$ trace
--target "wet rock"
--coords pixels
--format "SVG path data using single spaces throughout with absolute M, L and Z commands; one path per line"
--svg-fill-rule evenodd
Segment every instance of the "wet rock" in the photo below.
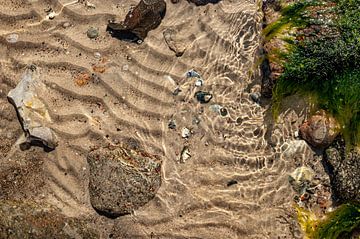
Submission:
M 167 45 L 168 45 L 169 49 L 173 51 L 177 57 L 181 57 L 184 53 L 186 49 L 186 47 L 184 43 L 176 41 L 176 32 L 174 29 L 170 28 L 167 28 L 163 33 L 164 38 Z
M 302 138 L 315 148 L 325 148 L 331 144 L 334 139 L 335 139 L 339 132 L 339 125 L 336 121 L 332 116 L 328 115 L 322 110 L 313 116 L 300 126 L 299 131 L 300 137 Z
M 186 146 L 184 146 L 181 152 L 180 157 L 180 161 L 181 163 L 185 163 L 187 160 L 191 158 L 191 154 L 189 148 Z
M 152 200 L 161 184 L 161 161 L 158 157 L 136 149 L 131 149 L 121 146 L 102 148 L 90 152 L 87 159 L 90 169 L 89 191 L 91 204 L 99 213 L 109 217 L 115 217 L 130 213 Z
M 59 211 L 61 210 L 32 201 L 23 201 L 25 202 L 6 200 L 0 200 L 0 238 L 62 238 L 66 239 L 75 238 L 100 238 L 100 234 L 94 229 L 89 220 L 85 218 L 81 219 L 67 217 Z
M 24 144 L 28 146 L 35 145 L 40 145 L 45 146 L 45 149 L 53 150 L 57 145 L 57 139 L 52 129 L 47 126 L 51 124 L 51 119 L 45 105 L 39 97 L 37 93 L 46 87 L 39 81 L 39 74 L 35 66 L 32 65 L 27 68 L 25 73 L 16 88 L 10 91 L 7 97 L 9 101 L 15 108 L 20 122 L 24 131 L 27 140 Z
M 113 36 L 122 40 L 126 40 L 136 42 L 139 40 L 143 41 L 146 37 L 149 31 L 153 30 L 159 26 L 162 20 L 165 15 L 166 9 L 166 4 L 164 0 L 141 0 L 139 4 L 132 10 L 128 13 L 124 21 L 119 23 L 110 22 L 107 27 L 107 30 L 110 31 Z
M 98 29 L 94 27 L 90 27 L 87 31 L 87 34 L 88 38 L 93 39 L 97 38 L 99 36 L 99 32 Z
M 354 201 L 360 202 L 360 154 L 359 149 L 355 148 L 347 152 L 344 140 L 339 137 L 329 148 L 325 150 L 324 159 L 325 164 L 328 168 L 330 173 L 330 178 L 331 182 L 332 190 L 337 199 L 343 202 Z
M 191 135 L 191 133 L 189 129 L 185 127 L 183 128 L 182 129 L 181 134 L 182 138 L 189 138 Z
M 196 4 L 197 5 L 205 5 L 209 3 L 210 3 L 214 4 L 219 2 L 222 0 L 188 0 L 188 1 Z
M 255 93 L 251 93 L 250 96 L 253 101 L 258 104 L 260 103 L 261 94 L 258 92 L 253 92 Z
M 292 187 L 297 193 L 301 194 L 305 193 L 306 190 L 310 185 L 314 178 L 315 174 L 313 170 L 307 167 L 303 166 L 296 169 L 295 170 L 295 171 L 290 174 L 288 180 Z
M 202 104 L 209 103 L 212 98 L 213 97 L 211 93 L 202 91 L 197 91 L 195 94 L 196 99 Z

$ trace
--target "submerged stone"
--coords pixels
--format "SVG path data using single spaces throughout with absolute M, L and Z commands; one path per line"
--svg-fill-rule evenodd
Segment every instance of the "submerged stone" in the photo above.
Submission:
M 315 175 L 314 171 L 307 167 L 303 166 L 298 168 L 296 170 L 289 175 L 289 182 L 294 190 L 300 194 L 302 194 L 304 193 L 311 183 Z
M 23 145 L 27 148 L 32 145 L 42 145 L 51 150 L 55 149 L 57 145 L 57 139 L 52 129 L 47 126 L 51 124 L 51 118 L 45 105 L 38 95 L 38 91 L 42 91 L 45 86 L 40 81 L 37 69 L 33 64 L 27 68 L 25 73 L 16 88 L 10 91 L 7 96 L 9 101 L 16 109 L 18 117 L 26 136 L 27 141 Z
M 202 104 L 204 104 L 210 102 L 210 101 L 212 98 L 213 97 L 211 93 L 202 91 L 199 91 L 195 93 L 195 96 L 198 101 Z
M 161 184 L 161 165 L 162 161 L 158 157 L 139 150 L 131 149 L 121 146 L 102 148 L 90 152 L 87 158 L 90 168 L 90 175 L 89 186 L 90 200 L 92 205 L 99 213 L 109 217 L 115 217 L 130 213 L 135 210 L 144 205 L 153 199 Z
M 166 4 L 164 0 L 141 0 L 139 4 L 132 10 L 128 13 L 124 21 L 119 23 L 111 22 L 107 25 L 107 30 L 111 32 L 112 36 L 113 36 L 122 40 L 126 40 L 136 42 L 140 40 L 143 41 L 146 37 L 149 31 L 153 30 L 159 26 L 162 20 L 165 15 L 166 9 Z
M 186 47 L 184 43 L 177 41 L 176 40 L 176 32 L 174 29 L 170 28 L 167 28 L 163 33 L 164 38 L 167 45 L 168 45 L 169 49 L 173 51 L 177 57 L 181 57 L 184 53 L 186 49 Z

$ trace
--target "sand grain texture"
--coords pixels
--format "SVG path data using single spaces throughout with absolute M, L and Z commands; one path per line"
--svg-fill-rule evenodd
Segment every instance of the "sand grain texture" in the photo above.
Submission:
M 173 4 L 168 0 L 166 14 L 160 26 L 150 32 L 141 45 L 119 41 L 106 32 L 106 26 L 109 20 L 123 20 L 131 6 L 137 5 L 138 1 L 92 0 L 96 8 L 88 8 L 84 4 L 66 0 L 43 1 L 39 0 L 0 0 L 0 51 L 1 129 L 2 136 L 17 129 L 16 134 L 1 144 L 1 167 L 14 157 L 17 148 L 16 139 L 21 133 L 13 108 L 6 100 L 6 95 L 10 89 L 15 87 L 27 64 L 34 64 L 39 68 L 42 82 L 46 85 L 47 94 L 42 97 L 49 110 L 53 129 L 59 140 L 58 148 L 50 153 L 40 152 L 44 158 L 40 172 L 45 179 L 42 192 L 34 196 L 36 200 L 40 200 L 59 208 L 66 216 L 77 217 L 89 216 L 94 218 L 104 238 L 111 234 L 116 238 L 295 238 L 301 236 L 292 217 L 292 192 L 287 180 L 288 173 L 294 171 L 295 163 L 299 165 L 313 156 L 310 149 L 293 143 L 295 131 L 300 122 L 285 123 L 269 128 L 265 119 L 267 107 L 262 107 L 251 100 L 250 92 L 260 90 L 260 80 L 256 78 L 262 16 L 260 10 L 260 3 L 248 0 L 224 0 L 216 4 L 196 6 L 185 1 Z M 113 220 L 99 216 L 90 205 L 88 186 L 89 170 L 86 159 L 89 150 L 96 147 L 120 143 L 142 149 L 151 154 L 159 155 L 163 160 L 161 186 L 153 200 L 132 214 Z M 169 27 L 177 32 L 177 39 L 187 46 L 182 57 L 176 57 L 164 40 L 163 33 Z M 195 87 L 195 80 L 184 76 L 189 69 L 196 69 L 205 80 L 201 89 Z M 209 104 L 199 104 L 193 94 L 199 90 L 211 92 L 213 96 Z M 208 108 L 212 104 L 218 104 L 227 108 L 228 116 L 223 117 Z M 85 33 L 91 27 L 99 28 L 99 37 L 90 40 Z M 180 154 L 185 145 L 192 156 L 180 164 Z M 184 126 L 193 131 L 189 139 L 183 139 L 180 132 Z M 44 20 L 49 6 L 56 12 L 54 20 Z M 9 34 L 18 34 L 17 43 L 10 43 L 6 40 Z M 177 124 L 177 129 L 168 129 L 169 119 L 174 119 Z M 78 84 L 76 80 L 80 73 L 85 80 Z M 178 86 L 181 91 L 176 97 L 172 93 Z M 32 150 L 19 153 L 31 155 Z M 272 132 L 268 138 L 266 132 Z

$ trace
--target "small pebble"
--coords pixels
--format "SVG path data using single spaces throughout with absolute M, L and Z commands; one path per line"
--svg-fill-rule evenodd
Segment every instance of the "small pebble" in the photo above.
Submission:
M 62 26 L 64 27 L 62 28 L 66 28 L 70 27 L 70 23 L 69 22 L 65 22 Z
M 186 146 L 184 146 L 181 153 L 180 157 L 180 161 L 181 163 L 185 163 L 190 157 L 191 159 L 191 156 L 189 148 Z
M 94 55 L 95 58 L 100 59 L 101 57 L 101 53 L 97 52 L 95 52 Z
M 260 103 L 260 97 L 261 97 L 260 93 L 256 92 L 255 93 L 251 93 L 250 96 L 252 100 L 256 103 Z
M 173 95 L 176 96 L 181 92 L 181 89 L 178 87 L 173 91 Z
M 203 86 L 204 83 L 202 79 L 198 79 L 197 81 L 196 79 L 195 85 L 196 87 L 200 87 Z
M 182 138 L 189 138 L 191 134 L 190 130 L 188 128 L 184 127 L 182 130 L 181 134 Z
M 220 115 L 224 117 L 228 115 L 228 112 L 226 108 L 221 108 L 220 111 Z
M 143 42 L 143 40 L 139 39 L 138 41 L 137 39 L 137 44 L 142 44 Z
M 195 93 L 195 96 L 198 101 L 202 104 L 208 103 L 212 98 L 213 97 L 211 93 L 202 91 L 199 91 Z
M 123 64 L 122 70 L 124 71 L 128 71 L 129 69 L 129 65 L 125 64 L 124 66 Z
M 87 36 L 91 39 L 97 38 L 99 35 L 99 33 L 98 29 L 97 29 L 94 27 L 90 27 L 87 32 Z
M 236 180 L 230 180 L 227 184 L 228 187 L 234 185 L 238 183 Z
M 18 34 L 11 34 L 6 37 L 6 41 L 10 43 L 16 43 L 18 40 L 18 36 L 19 38 Z
M 186 74 L 186 77 L 191 78 L 189 77 L 194 77 L 201 78 L 201 75 L 199 73 L 192 69 L 193 70 L 189 70 Z
M 176 129 L 176 121 L 173 119 L 171 119 L 168 124 L 168 127 L 171 129 Z
M 54 19 L 56 15 L 54 11 L 52 11 L 47 15 L 48 19 L 53 20 Z

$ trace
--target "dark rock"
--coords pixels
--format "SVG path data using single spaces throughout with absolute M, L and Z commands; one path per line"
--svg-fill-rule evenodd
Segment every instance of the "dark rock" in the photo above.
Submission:
M 260 99 L 261 97 L 260 93 L 256 92 L 252 93 L 250 95 L 251 98 L 254 102 L 259 104 L 260 103 Z
M 228 112 L 226 108 L 221 108 L 220 111 L 220 115 L 224 117 L 228 115 Z
M 229 187 L 238 183 L 236 180 L 230 180 L 227 184 L 228 188 Z
M 188 1 L 196 4 L 197 5 L 205 5 L 209 3 L 210 3 L 214 4 L 219 2 L 222 0 L 188 0 Z
M 343 202 L 355 201 L 360 202 L 360 154 L 359 149 L 352 149 L 347 152 L 344 140 L 339 137 L 329 148 L 325 150 L 324 159 L 325 165 L 329 170 L 332 189 L 333 193 L 337 199 Z
M 210 93 L 202 91 L 197 91 L 195 94 L 196 99 L 202 104 L 207 103 L 211 100 L 213 96 Z
M 110 22 L 107 27 L 107 30 L 110 31 L 113 36 L 118 38 L 122 40 L 126 40 L 134 42 L 143 41 L 146 37 L 149 31 L 154 29 L 160 25 L 161 21 L 165 15 L 166 9 L 166 4 L 164 0 L 141 0 L 139 4 L 132 10 L 128 13 L 124 21 L 119 23 Z
M 169 48 L 169 49 L 173 51 L 177 57 L 181 57 L 184 53 L 186 49 L 186 47 L 184 43 L 178 41 L 177 42 L 175 38 L 176 36 L 176 32 L 174 29 L 168 28 L 163 33 L 164 38 Z
M 326 114 L 324 110 L 318 112 L 300 126 L 299 131 L 301 137 L 311 145 L 316 148 L 325 148 L 331 144 L 334 139 L 335 139 L 339 132 L 339 126 L 335 119 L 331 116 Z
M 169 121 L 168 126 L 170 129 L 176 129 L 176 125 L 177 127 L 176 122 L 176 121 L 172 119 L 172 120 Z
M 179 3 L 180 0 L 171 0 L 172 4 L 173 2 L 174 4 Z
M 145 152 L 120 146 L 108 148 L 102 148 L 92 151 L 87 158 L 90 168 L 90 180 L 89 184 L 90 200 L 92 205 L 99 213 L 109 217 L 115 217 L 130 213 L 149 202 L 155 195 L 161 184 L 161 160 L 157 157 L 149 154 Z

